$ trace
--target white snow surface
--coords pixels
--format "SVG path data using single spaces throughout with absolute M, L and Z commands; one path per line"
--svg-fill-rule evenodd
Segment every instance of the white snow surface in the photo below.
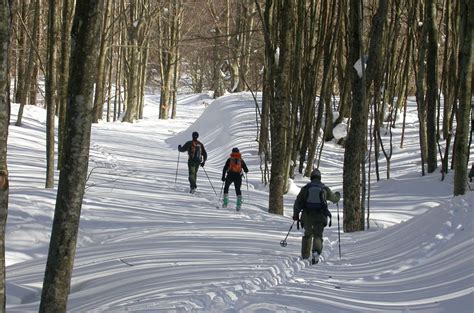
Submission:
M 88 184 L 83 203 L 78 242 L 67 312 L 445 312 L 474 312 L 474 241 L 473 222 L 474 192 L 453 198 L 453 175 L 449 174 L 443 182 L 438 172 L 421 177 L 417 123 L 415 104 L 410 101 L 404 146 L 400 147 L 401 123 L 395 128 L 391 178 L 386 180 L 386 159 L 380 158 L 381 179 L 378 183 L 373 172 L 371 180 L 370 230 L 348 234 L 342 231 L 342 203 L 329 205 L 333 215 L 332 227 L 325 229 L 322 262 L 313 266 L 300 258 L 301 234 L 294 226 L 288 236 L 286 248 L 279 246 L 292 224 L 292 205 L 299 188 L 309 180 L 298 174 L 291 182 L 290 192 L 285 197 L 285 216 L 268 214 L 268 187 L 262 184 L 257 147 L 257 126 L 254 100 L 248 92 L 225 96 L 213 101 L 205 94 L 179 96 L 177 119 L 158 120 L 159 95 L 146 96 L 145 119 L 132 123 L 101 123 L 93 125 Z M 6 234 L 7 312 L 38 312 L 57 189 L 45 189 L 45 110 L 26 105 L 22 128 L 9 124 L 8 163 L 10 175 L 10 199 Z M 233 147 L 239 147 L 250 171 L 242 187 L 244 203 L 241 212 L 235 212 L 235 192 L 231 185 L 229 208 L 219 208 L 222 168 Z M 177 152 L 177 146 L 190 139 L 196 129 L 208 152 L 208 161 L 198 174 L 198 192 L 194 195 L 188 193 L 186 154 Z M 343 148 L 329 141 L 324 147 L 320 166 L 324 182 L 335 191 L 342 191 Z M 18 105 L 12 106 L 12 122 L 16 121 Z M 338 220 L 341 227 L 340 243 L 338 239 Z

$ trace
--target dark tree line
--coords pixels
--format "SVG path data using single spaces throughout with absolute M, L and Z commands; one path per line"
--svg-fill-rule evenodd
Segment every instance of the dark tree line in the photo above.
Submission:
M 406 115 L 407 96 L 415 94 L 418 107 L 422 169 L 422 174 L 435 172 L 441 155 L 443 173 L 447 173 L 451 151 L 451 163 L 455 170 L 455 194 L 462 194 L 466 191 L 469 148 L 472 84 L 472 28 L 471 3 L 467 1 L 406 0 L 370 1 L 353 0 L 341 2 L 300 0 L 290 4 L 282 0 L 267 0 L 260 9 L 265 45 L 265 67 L 260 137 L 261 153 L 266 153 L 271 162 L 269 211 L 279 214 L 283 213 L 282 196 L 296 168 L 308 176 L 313 167 L 318 167 L 324 142 L 333 139 L 332 128 L 347 118 L 348 136 L 340 142 L 345 148 L 343 179 L 344 201 L 344 231 L 364 230 L 368 195 L 367 190 L 371 174 L 366 171 L 373 145 L 376 176 L 380 180 L 379 158 L 383 154 L 387 162 L 387 178 L 389 178 L 393 144 L 391 132 L 398 114 Z M 455 134 L 454 150 L 450 145 L 451 134 Z M 333 119 L 333 110 L 339 111 L 339 118 Z M 336 94 L 339 100 L 332 101 Z M 268 127 L 270 136 L 265 133 Z

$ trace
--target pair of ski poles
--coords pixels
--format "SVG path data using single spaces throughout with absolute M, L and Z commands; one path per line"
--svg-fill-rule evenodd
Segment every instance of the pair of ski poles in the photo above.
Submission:
M 221 189 L 219 195 L 219 203 L 222 199 L 222 194 L 225 183 L 225 181 L 223 181 L 222 184 Z M 246 174 L 245 178 L 246 176 L 247 190 L 247 196 L 248 194 L 249 189 L 248 184 L 248 179 Z
M 177 182 L 178 172 L 180 156 L 180 152 L 178 151 L 177 168 L 176 167 L 175 182 L 175 186 Z M 217 197 L 217 193 L 208 175 L 206 170 L 205 170 L 204 166 L 201 166 L 206 175 L 215 194 Z
M 339 255 L 339 259 L 341 259 L 341 249 L 340 230 L 340 223 L 339 206 L 337 201 L 336 206 L 337 204 L 337 210 L 338 228 L 338 243 Z M 280 246 L 285 247 L 287 246 L 287 238 L 293 227 L 295 223 L 295 220 L 293 220 L 293 222 L 290 227 L 285 237 L 281 242 L 280 240 Z

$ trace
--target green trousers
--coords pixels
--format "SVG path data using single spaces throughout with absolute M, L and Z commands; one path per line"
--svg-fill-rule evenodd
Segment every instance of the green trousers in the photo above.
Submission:
M 309 258 L 315 250 L 319 254 L 321 254 L 323 247 L 323 234 L 324 228 L 327 224 L 327 218 L 324 214 L 320 213 L 310 212 L 303 211 L 301 221 L 304 227 L 304 234 L 302 238 L 302 243 L 301 254 L 303 259 Z
M 199 167 L 200 163 L 199 163 L 189 160 L 188 163 L 188 167 L 189 175 L 188 179 L 190 184 L 190 188 L 192 189 L 196 189 L 197 187 L 196 183 L 197 179 L 197 174 Z

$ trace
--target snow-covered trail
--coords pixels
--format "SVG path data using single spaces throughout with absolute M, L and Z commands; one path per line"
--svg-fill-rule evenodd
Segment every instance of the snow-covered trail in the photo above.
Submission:
M 314 267 L 299 259 L 300 233 L 295 230 L 288 236 L 288 246 L 284 248 L 279 245 L 291 224 L 291 208 L 297 189 L 294 185 L 285 199 L 287 217 L 267 214 L 268 193 L 261 183 L 255 136 L 255 114 L 253 100 L 247 93 L 220 98 L 207 106 L 210 100 L 203 95 L 181 98 L 177 120 L 157 120 L 157 98 L 147 96 L 146 119 L 133 124 L 109 123 L 94 125 L 91 149 L 91 174 L 83 206 L 80 234 L 68 310 L 72 312 L 126 311 L 157 312 L 379 312 L 395 311 L 446 312 L 455 307 L 455 312 L 469 312 L 473 302 L 473 240 L 472 209 L 474 202 L 472 194 L 451 200 L 451 182 L 440 182 L 437 175 L 420 177 L 417 170 L 416 145 L 411 142 L 394 152 L 392 179 L 372 184 L 372 231 L 341 235 L 342 259 L 339 260 L 336 205 L 331 205 L 334 226 L 325 230 L 324 262 Z M 43 123 L 34 108 L 23 128 L 12 127 L 9 148 L 12 181 L 9 222 L 7 233 L 7 255 L 11 264 L 7 269 L 7 292 L 8 312 L 35 312 L 38 308 L 54 204 L 55 192 L 42 190 Z M 233 146 L 238 146 L 250 168 L 248 189 L 244 183 L 243 190 L 245 203 L 241 213 L 234 212 L 232 203 L 229 209 L 218 209 L 222 167 Z M 188 194 L 186 157 L 181 153 L 177 176 L 178 144 L 190 139 L 192 130 L 198 130 L 210 156 L 205 168 L 210 182 L 202 169 L 198 173 L 198 195 Z M 327 143 L 322 158 L 323 180 L 335 190 L 341 190 L 343 157 L 341 148 Z M 411 123 L 406 140 L 416 132 L 416 123 Z M 307 180 L 298 176 L 296 182 L 300 187 Z M 236 200 L 231 187 L 231 201 Z

